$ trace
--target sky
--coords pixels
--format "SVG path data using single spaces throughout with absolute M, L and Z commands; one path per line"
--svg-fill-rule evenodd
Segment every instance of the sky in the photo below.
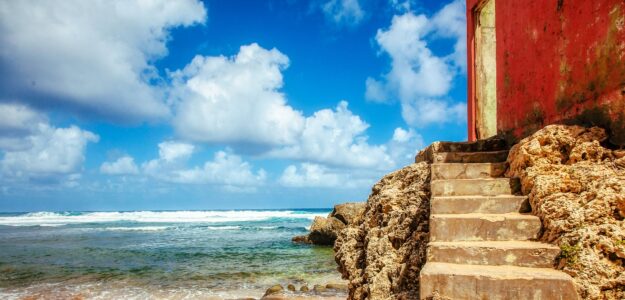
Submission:
M 435 140 L 466 141 L 466 26 L 464 1 L 386 0 L 271 0 L 267 1 L 133 0 L 7 0 L 0 4 L 0 211 L 49 211 L 325 208 L 337 203 L 366 200 L 373 186 L 383 175 L 413 163 L 415 153 Z

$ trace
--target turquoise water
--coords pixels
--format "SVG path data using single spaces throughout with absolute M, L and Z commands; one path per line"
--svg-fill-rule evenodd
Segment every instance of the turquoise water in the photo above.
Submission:
M 247 296 L 258 297 L 271 284 L 312 284 L 339 280 L 331 248 L 292 244 L 290 240 L 294 235 L 305 234 L 314 216 L 326 216 L 330 210 L 248 210 L 244 211 L 85 212 L 57 213 L 47 212 L 16 214 L 0 214 L 0 298 L 17 298 L 29 295 L 68 297 L 74 295 L 90 298 L 201 298 L 205 296 L 239 297 Z

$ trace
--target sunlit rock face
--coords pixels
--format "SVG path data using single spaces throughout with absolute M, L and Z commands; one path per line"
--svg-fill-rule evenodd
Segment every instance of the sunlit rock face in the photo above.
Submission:
M 428 222 L 429 218 L 430 180 L 430 167 L 425 161 L 411 165 L 387 175 L 374 185 L 363 212 L 356 222 L 341 231 L 335 243 L 335 258 L 344 279 L 349 280 L 349 299 L 419 299 L 419 273 L 426 260 L 426 249 L 429 236 Z
M 585 299 L 625 299 L 625 151 L 608 149 L 605 144 L 607 137 L 605 130 L 597 127 L 587 128 L 576 126 L 551 125 L 522 140 L 511 149 L 508 159 L 509 167 L 506 175 L 521 178 L 523 192 L 529 195 L 533 213 L 541 218 L 544 230 L 540 239 L 558 245 L 562 250 L 557 268 L 561 269 L 573 276 L 579 295 Z
M 318 245 L 334 245 L 336 239 L 341 231 L 358 220 L 364 211 L 365 203 L 363 202 L 349 202 L 351 203 L 346 203 L 335 205 L 333 211 L 326 217 L 317 216 L 313 221 L 310 228 L 310 233 L 307 235 L 297 236 L 292 239 L 293 242 L 300 243 L 306 243 Z

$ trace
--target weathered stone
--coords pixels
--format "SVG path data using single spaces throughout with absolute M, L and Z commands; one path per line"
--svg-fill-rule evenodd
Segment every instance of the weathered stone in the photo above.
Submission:
M 422 299 L 426 299 L 437 292 L 451 299 L 547 299 L 574 300 L 579 298 L 575 291 L 570 276 L 562 272 L 548 268 L 529 268 L 509 266 L 496 266 L 466 265 L 442 263 L 427 263 L 420 275 L 421 284 L 420 293 Z
M 315 217 L 311 226 L 309 234 L 292 238 L 292 241 L 296 243 L 306 243 L 320 245 L 333 245 L 340 231 L 347 227 L 349 224 L 357 222 L 357 220 L 362 214 L 365 204 L 354 202 L 336 205 L 327 218 L 321 217 Z
M 552 268 L 558 255 L 560 254 L 560 248 L 556 246 L 549 244 L 525 241 L 467 241 L 463 242 L 456 241 L 452 242 L 430 242 L 428 249 L 428 262 L 438 262 L 460 264 L 487 265 L 508 265 L 525 267 Z
M 437 163 L 431 165 L 432 173 L 432 180 L 443 179 L 472 179 L 487 178 L 500 177 L 506 172 L 506 163 Z
M 302 292 L 307 292 L 309 291 L 309 287 L 306 285 L 302 285 L 304 286 L 301 286 L 299 290 Z
M 266 296 L 278 293 L 284 291 L 284 289 L 281 285 L 277 284 L 279 285 L 275 285 L 267 289 L 264 295 L 265 296 Z
M 430 222 L 430 241 L 494 241 L 517 240 L 526 240 L 535 239 L 539 234 L 541 227 L 540 218 L 531 215 L 513 214 L 447 214 L 443 215 L 431 215 Z
M 297 243 L 308 244 L 312 243 L 311 242 L 308 237 L 308 235 L 299 235 L 301 236 L 296 236 L 292 238 L 292 242 Z
M 294 285 L 292 284 L 288 284 L 287 286 L 287 290 L 292 291 L 296 291 L 296 289 Z
M 544 230 L 540 240 L 560 246 L 563 250 L 558 268 L 573 276 L 577 290 L 583 299 L 625 299 L 625 220 L 625 168 L 619 166 L 618 162 L 625 157 L 623 150 L 611 150 L 600 145 L 607 139 L 606 131 L 598 127 L 588 128 L 577 126 L 551 125 L 522 140 L 511 149 L 508 161 L 510 168 L 507 175 L 521 178 L 523 192 L 528 194 L 534 213 L 541 218 Z
M 418 299 L 418 276 L 426 257 L 426 246 L 428 241 L 429 191 L 430 169 L 428 163 L 417 163 L 387 175 L 374 185 L 362 216 L 357 224 L 351 225 L 341 232 L 335 244 L 335 257 L 344 279 L 349 280 L 349 299 Z
M 334 217 L 342 222 L 346 225 L 353 224 L 357 222 L 357 220 L 362 214 L 365 208 L 365 202 L 352 202 L 350 203 L 346 203 L 335 205 L 333 211 L 329 217 Z
M 517 212 L 518 213 L 531 211 L 527 196 L 501 195 L 497 196 L 460 196 L 432 197 L 431 202 L 431 214 L 457 214 L 476 213 L 493 214 Z
M 492 178 L 490 179 L 455 179 L 433 180 L 431 184 L 432 196 L 458 196 L 467 195 L 490 196 L 515 194 L 519 192 L 520 188 L 519 181 L 514 178 Z
M 502 139 L 491 139 L 487 140 L 480 140 L 472 142 L 435 142 L 419 152 L 415 158 L 415 163 L 424 162 L 432 162 L 432 157 L 434 153 L 445 152 L 474 152 L 495 151 L 506 150 L 508 149 L 506 141 Z
M 327 290 L 325 286 L 321 285 L 314 285 L 313 290 L 316 293 L 322 293 L 327 291 L 325 290 Z
M 347 284 L 339 283 L 330 283 L 325 286 L 327 290 L 328 289 L 339 291 L 342 291 L 347 292 L 348 290 L 348 286 Z
M 317 216 L 313 221 L 308 238 L 313 244 L 322 245 L 333 245 L 336 239 L 339 232 L 347 226 L 344 223 L 337 219 L 332 217 L 328 218 L 325 218 Z
M 435 163 L 494 163 L 505 162 L 507 158 L 508 154 L 507 150 L 502 151 L 484 152 L 448 152 L 432 153 L 432 162 Z

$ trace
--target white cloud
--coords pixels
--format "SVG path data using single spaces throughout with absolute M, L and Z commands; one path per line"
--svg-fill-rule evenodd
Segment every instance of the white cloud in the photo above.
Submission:
M 348 103 L 342 100 L 334 110 L 326 109 L 315 112 L 312 116 L 306 118 L 305 125 L 298 142 L 293 145 L 274 149 L 269 155 L 275 157 L 297 159 L 338 166 L 357 168 L 364 168 L 387 169 L 393 167 L 394 163 L 392 159 L 387 153 L 385 145 L 369 145 L 365 132 L 369 125 L 348 109 Z
M 361 23 L 364 19 L 366 15 L 359 2 L 359 0 L 329 0 L 321 5 L 321 9 L 325 17 L 328 21 L 332 22 L 338 26 L 343 26 L 352 27 Z
M 355 173 L 348 170 L 332 169 L 318 164 L 308 163 L 302 163 L 298 166 L 294 165 L 290 165 L 285 168 L 281 176 L 278 180 L 279 184 L 286 187 L 299 188 L 340 188 L 344 189 L 355 188 L 365 188 L 372 185 L 375 181 L 378 175 L 373 172 L 363 172 Z
M 196 56 L 191 63 L 182 70 L 173 73 L 175 97 L 179 100 L 173 124 L 181 136 L 196 141 L 217 143 L 250 144 L 269 146 L 294 143 L 303 126 L 304 119 L 300 112 L 287 105 L 285 96 L 279 90 L 283 84 L 282 72 L 288 65 L 289 59 L 276 49 L 267 50 L 255 44 L 240 47 L 238 55 L 229 58 L 224 56 L 212 57 Z
M 244 188 L 255 187 L 263 184 L 266 178 L 266 172 L 261 169 L 254 172 L 251 165 L 240 157 L 231 153 L 223 151 L 219 151 L 215 153 L 213 160 L 205 162 L 203 166 L 187 167 L 187 162 L 194 150 L 194 146 L 190 144 L 170 141 L 159 144 L 159 158 L 147 162 L 142 165 L 143 172 L 147 175 L 160 180 L 173 183 L 196 184 L 205 184 L 220 185 L 229 190 L 239 190 L 239 188 Z
M 159 155 L 160 159 L 168 162 L 175 161 L 181 159 L 186 159 L 191 156 L 195 149 L 193 145 L 185 143 L 173 142 L 171 141 L 161 142 L 158 146 L 159 148 Z
M 139 171 L 137 166 L 135 163 L 133 158 L 129 156 L 123 156 L 112 162 L 105 162 L 101 165 L 100 170 L 102 173 L 112 175 L 130 175 L 137 174 Z
M 412 129 L 406 130 L 398 127 L 394 131 L 393 137 L 387 145 L 389 154 L 399 166 L 407 165 L 413 162 L 416 154 L 420 150 L 425 146 L 422 136 L 420 135 Z
M 64 128 L 56 128 L 46 122 L 44 117 L 25 106 L 12 104 L 0 104 L 0 111 L 4 112 L 11 111 L 15 113 L 8 121 L 4 120 L 0 126 L 0 151 L 4 154 L 0 162 L 0 170 L 3 176 L 3 181 L 37 181 L 53 183 L 59 183 L 65 181 L 74 181 L 80 178 L 80 172 L 85 158 L 84 153 L 89 142 L 97 142 L 100 138 L 92 132 L 83 130 L 75 126 Z M 6 128 L 19 129 L 18 131 L 7 131 Z M 5 145 L 6 142 L 15 142 L 15 145 Z
M 36 105 L 49 107 L 51 102 L 78 112 L 100 115 L 114 120 L 133 121 L 148 120 L 168 116 L 169 110 L 165 103 L 163 90 L 157 86 L 160 79 L 152 62 L 168 54 L 166 44 L 170 38 L 168 30 L 180 26 L 190 26 L 205 21 L 206 9 L 198 0 L 112 1 L 52 0 L 46 1 L 0 1 L 0 63 L 2 67 L 0 85 L 3 91 L 0 96 L 24 99 Z
M 464 1 L 456 0 L 444 7 L 431 18 L 424 15 L 416 15 L 411 12 L 398 16 L 394 16 L 390 27 L 386 30 L 378 30 L 376 40 L 382 51 L 386 52 L 391 58 L 392 63 L 390 72 L 383 75 L 381 79 L 368 78 L 366 82 L 366 99 L 377 102 L 386 102 L 392 99 L 399 99 L 402 106 L 402 116 L 407 123 L 412 126 L 423 126 L 435 123 L 462 122 L 466 119 L 465 104 L 451 103 L 447 96 L 452 86 L 454 78 L 466 69 L 466 41 L 464 13 Z M 436 55 L 430 48 L 428 41 L 443 38 L 456 40 L 453 53 L 445 56 Z

